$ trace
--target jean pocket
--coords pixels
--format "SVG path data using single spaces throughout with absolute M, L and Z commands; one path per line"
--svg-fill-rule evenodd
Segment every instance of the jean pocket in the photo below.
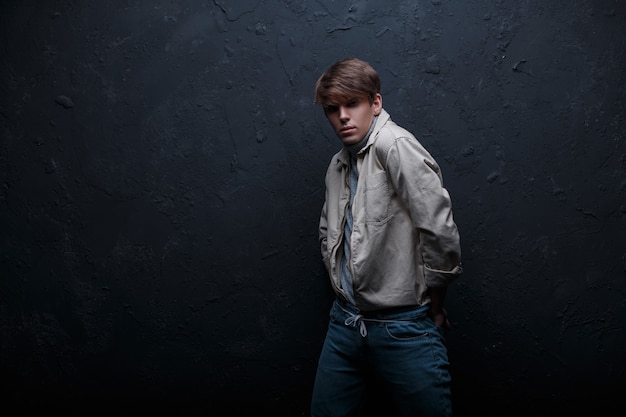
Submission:
M 411 340 L 428 337 L 429 333 L 429 329 L 425 327 L 421 321 L 396 321 L 394 322 L 390 322 L 385 324 L 386 331 L 389 336 L 390 337 L 395 340 Z
M 343 322 L 345 314 L 344 314 L 340 308 L 335 305 L 330 310 L 329 317 L 331 322 L 338 323 L 339 323 Z

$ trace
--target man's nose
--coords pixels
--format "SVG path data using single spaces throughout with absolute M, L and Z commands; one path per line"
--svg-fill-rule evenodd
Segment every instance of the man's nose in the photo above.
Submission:
M 341 120 L 348 120 L 349 118 L 348 111 L 347 113 L 347 108 L 344 106 L 339 106 L 339 111 L 338 109 L 340 121 Z

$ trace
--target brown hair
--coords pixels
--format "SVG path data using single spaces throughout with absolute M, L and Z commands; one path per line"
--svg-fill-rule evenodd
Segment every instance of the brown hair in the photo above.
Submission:
M 367 96 L 371 104 L 377 94 L 380 93 L 381 85 L 379 76 L 375 69 L 366 62 L 357 58 L 348 58 L 335 63 L 322 74 L 317 81 L 315 87 L 315 103 L 323 106 L 327 104 L 335 103 L 359 96 Z

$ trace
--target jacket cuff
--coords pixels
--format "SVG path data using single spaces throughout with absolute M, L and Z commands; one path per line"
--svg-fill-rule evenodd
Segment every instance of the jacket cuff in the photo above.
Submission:
M 427 287 L 441 287 L 446 286 L 461 275 L 463 271 L 462 266 L 459 264 L 451 270 L 446 270 L 434 269 L 429 267 L 425 265 L 424 268 L 425 282 Z

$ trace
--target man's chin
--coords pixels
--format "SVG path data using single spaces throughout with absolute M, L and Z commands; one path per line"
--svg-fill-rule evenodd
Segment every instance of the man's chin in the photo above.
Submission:
M 358 137 L 352 136 L 340 136 L 340 139 L 344 145 L 352 145 L 356 144 L 360 142 L 360 140 Z

